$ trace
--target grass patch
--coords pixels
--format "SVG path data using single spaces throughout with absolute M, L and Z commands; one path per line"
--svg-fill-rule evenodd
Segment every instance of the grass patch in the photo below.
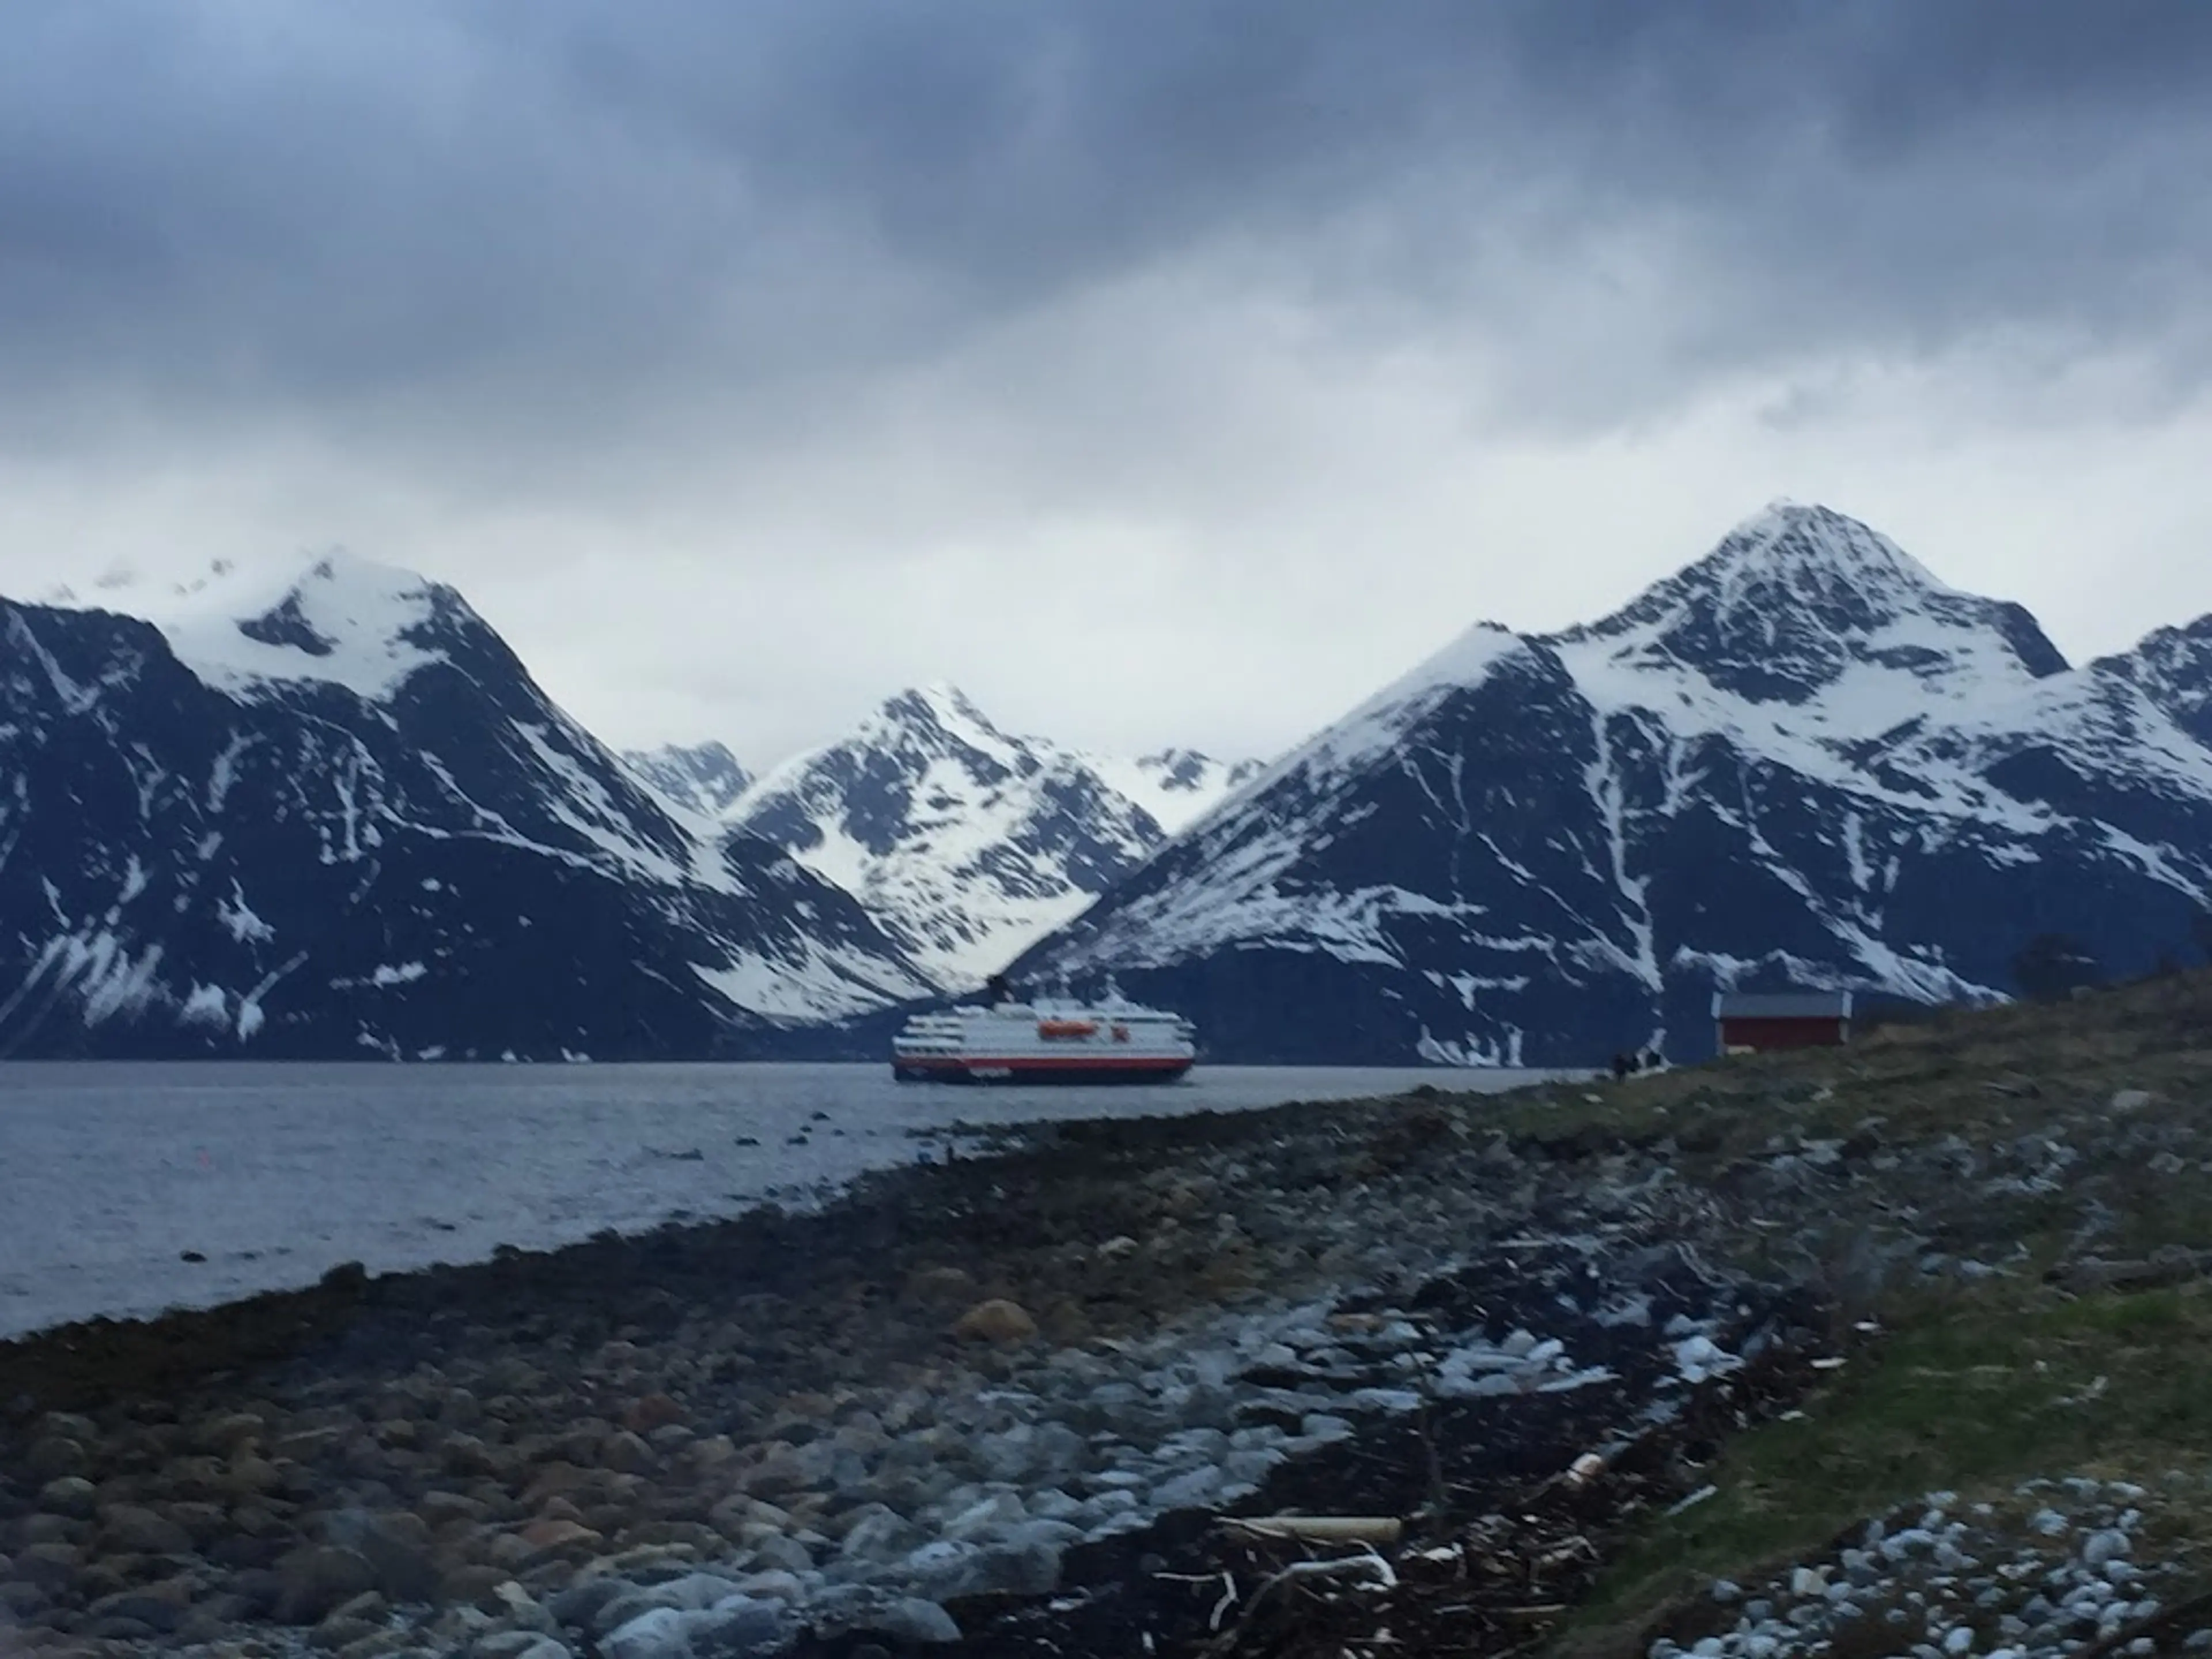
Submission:
M 2089 1472 L 2153 1481 L 2171 1468 L 2204 1468 L 2212 1451 L 2212 1289 L 2204 1285 L 2071 1299 L 2008 1282 L 1942 1297 L 1899 1301 L 1887 1310 L 1895 1333 L 1870 1341 L 1792 1420 L 1771 1423 L 1738 1437 L 1708 1472 L 1717 1494 L 1676 1517 L 1656 1517 L 1617 1562 L 1574 1623 L 1577 1631 L 1633 1632 L 1717 1576 L 1747 1578 L 1820 1548 L 1855 1522 L 1939 1488 L 2008 1503 L 2015 1484 L 2031 1476 Z M 2177 1548 L 2201 1550 L 2212 1543 L 2212 1496 L 2199 1481 L 2197 1508 L 2170 1518 Z
M 2168 1536 L 2167 1559 L 2212 1561 L 2212 1285 L 2065 1294 L 2102 1281 L 2088 1267 L 2212 1249 L 2212 970 L 2142 981 L 2067 1003 L 1954 1012 L 1875 1032 L 1844 1048 L 1741 1057 L 1656 1075 L 1547 1085 L 1450 1103 L 1466 1135 L 1503 1130 L 1527 1156 L 1572 1170 L 1617 1155 L 1661 1162 L 1723 1222 L 1736 1266 L 1814 1287 L 1846 1320 L 1872 1316 L 1887 1333 L 1863 1347 L 1795 1419 L 1740 1435 L 1699 1476 L 1717 1495 L 1675 1516 L 1649 1516 L 1555 1645 L 1563 1650 L 1626 1652 L 1662 1613 L 1721 1575 L 1750 1582 L 1792 1560 L 1812 1559 L 1861 1521 L 1939 1489 L 2008 1507 L 2023 1479 L 2078 1474 L 2134 1480 L 2160 1493 L 2149 1528 Z

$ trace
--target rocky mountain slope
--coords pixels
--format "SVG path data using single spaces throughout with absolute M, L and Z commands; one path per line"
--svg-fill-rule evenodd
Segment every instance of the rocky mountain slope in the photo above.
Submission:
M 1000 731 L 956 688 L 934 684 L 890 698 L 843 738 L 774 768 L 726 810 L 729 823 L 782 846 L 811 871 L 852 893 L 943 989 L 973 988 L 1036 938 L 1070 919 L 1257 769 L 1224 764 L 1190 750 L 1170 750 L 1134 760 L 1103 757 Z
M 1124 989 L 1191 1015 L 1221 1060 L 1574 1064 L 1632 1045 L 1692 1058 L 1711 1052 L 1710 997 L 1715 987 L 1849 986 L 1923 1000 L 1990 1000 L 2014 988 L 2014 958 L 2034 935 L 2063 933 L 2111 971 L 2135 970 L 2187 945 L 2212 874 L 2212 619 L 2153 635 L 2133 652 L 2073 669 L 2021 606 L 1957 592 L 1868 526 L 1824 507 L 1781 504 L 1737 527 L 1708 556 L 1599 623 L 1541 637 L 1482 624 L 1281 761 L 1015 966 L 1018 975 L 1117 974 Z
M 100 591 L 96 610 L 0 602 L 0 1053 L 562 1057 L 707 1054 L 782 1025 L 854 1013 L 927 988 L 903 951 L 850 898 L 765 842 L 737 834 L 705 841 L 545 696 L 503 642 L 452 589 L 354 558 L 333 556 L 272 579 L 223 569 L 179 591 Z
M 711 741 L 695 744 L 671 744 L 651 750 L 623 751 L 622 760 L 643 781 L 683 808 L 708 817 L 719 818 L 743 793 L 754 779 L 724 744 Z

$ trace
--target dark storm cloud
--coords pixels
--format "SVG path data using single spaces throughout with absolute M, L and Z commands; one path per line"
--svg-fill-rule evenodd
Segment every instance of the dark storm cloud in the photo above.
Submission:
M 720 735 L 759 763 L 825 736 L 897 684 L 951 674 L 1015 723 L 1098 743 L 1267 750 L 1333 715 L 1475 616 L 1557 627 L 1635 592 L 1778 492 L 1822 498 L 1875 520 L 1956 580 L 2027 600 L 2084 653 L 2203 610 L 2212 487 L 2196 482 L 2212 422 L 2212 5 L 1988 0 L 16 0 L 0 10 L 0 592 L 342 542 L 461 585 L 580 714 L 616 736 Z
M 586 428 L 636 398 L 735 398 L 938 354 L 968 332 L 1152 263 L 1225 251 L 1273 262 L 1284 282 L 1378 330 L 1498 317 L 1541 381 L 1553 283 L 1595 285 L 1596 320 L 1563 312 L 1559 329 L 1637 331 L 1613 384 L 1585 385 L 1564 404 L 1577 419 L 1692 388 L 1698 374 L 1808 347 L 1935 351 L 1974 332 L 2017 326 L 2157 340 L 2178 325 L 2209 269 L 2212 9 L 2200 5 L 1649 3 L 1125 0 L 1080 8 L 988 0 L 940 8 L 878 0 L 381 2 L 368 8 L 233 0 L 31 0 L 9 8 L 0 65 L 0 377 L 18 442 L 63 409 L 177 396 L 200 411 L 458 398 L 489 428 Z M 1652 309 L 1604 313 L 1607 284 L 1651 289 Z M 2172 374 L 2199 373 L 2195 336 L 2173 347 Z

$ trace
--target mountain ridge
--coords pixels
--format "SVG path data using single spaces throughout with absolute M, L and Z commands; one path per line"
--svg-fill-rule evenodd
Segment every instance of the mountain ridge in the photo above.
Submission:
M 706 843 L 540 690 L 509 647 L 453 589 L 366 562 L 325 556 L 283 582 L 221 569 L 201 586 L 150 595 L 154 622 L 122 614 L 114 591 L 70 609 L 0 601 L 10 659 L 0 680 L 0 1053 L 228 1053 L 548 1059 L 719 1053 L 793 1023 L 855 1013 L 928 990 L 903 954 L 848 896 L 750 836 Z
M 1230 787 L 1243 771 L 1188 749 L 1168 749 L 1128 762 L 1002 731 L 956 686 L 939 681 L 889 696 L 843 737 L 793 757 L 763 775 L 725 811 L 726 823 L 781 846 L 803 865 L 857 896 L 944 990 L 972 989 L 1044 931 L 1070 919 Z
M 1710 554 L 1596 623 L 1539 636 L 1480 623 L 1319 734 L 1016 966 L 1020 973 L 1118 974 L 1132 992 L 1176 1006 L 1215 1033 L 1220 1056 L 1569 1064 L 1631 1045 L 1698 1055 L 1711 1042 L 1701 1007 L 1715 986 L 1772 982 L 1852 985 L 1925 1000 L 1987 1000 L 2005 993 L 2022 928 L 2077 933 L 2115 966 L 2144 965 L 2212 885 L 2212 752 L 2161 710 L 2212 705 L 2203 624 L 2165 633 L 2160 668 L 2069 667 L 2021 608 L 1955 592 L 1869 527 L 1826 508 L 1785 504 L 1737 526 Z
M 454 588 L 343 553 L 304 558 L 283 574 L 218 566 L 194 583 L 109 587 L 48 607 L 0 600 L 0 1053 L 359 1053 L 457 1058 L 764 1054 L 967 990 L 989 972 L 1098 977 L 1194 1018 L 1216 1060 L 1573 1065 L 1630 1045 L 1698 1058 L 1717 986 L 1833 985 L 1927 1000 L 1989 1001 L 2015 990 L 2015 957 L 2036 934 L 2064 934 L 2117 973 L 2186 948 L 2212 885 L 2212 617 L 2154 630 L 2130 649 L 2071 666 L 2022 606 L 1957 591 L 1870 526 L 1824 507 L 1778 502 L 1605 617 L 1544 635 L 1479 623 L 1273 763 L 1227 765 L 1187 749 L 1119 758 L 1007 733 L 948 684 L 896 693 L 846 735 L 751 780 L 719 744 L 615 755 L 544 696 L 511 649 Z

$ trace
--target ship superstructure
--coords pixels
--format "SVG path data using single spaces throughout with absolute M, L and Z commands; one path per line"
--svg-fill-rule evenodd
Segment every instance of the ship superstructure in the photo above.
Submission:
M 1066 996 L 1017 1000 L 1001 979 L 993 981 L 988 1002 L 914 1016 L 893 1042 L 893 1074 L 898 1080 L 978 1083 L 1087 1085 L 1170 1082 L 1186 1074 L 1196 1059 L 1195 1033 L 1189 1023 L 1176 1014 L 1131 1003 L 1112 988 L 1094 1002 Z

